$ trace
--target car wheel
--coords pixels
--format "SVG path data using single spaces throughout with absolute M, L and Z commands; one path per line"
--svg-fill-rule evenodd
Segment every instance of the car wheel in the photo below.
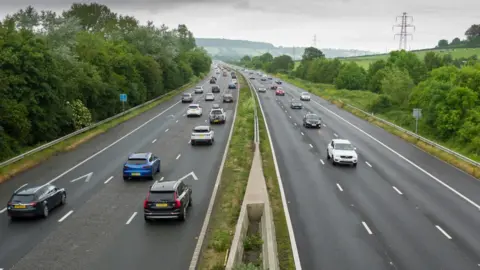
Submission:
M 187 207 L 184 207 L 182 213 L 179 217 L 180 220 L 182 221 L 186 221 L 187 217 Z
M 62 193 L 61 197 L 62 195 L 60 205 L 65 205 L 66 203 L 66 193 Z
M 160 171 L 160 163 L 157 168 L 157 173 L 161 172 Z
M 128 180 L 128 177 L 124 176 L 123 175 L 123 180 L 126 181 Z
M 195 145 L 196 142 L 195 141 L 191 141 L 191 145 Z
M 327 151 L 327 160 L 331 159 L 330 158 L 330 156 L 328 150 Z
M 148 223 L 152 222 L 151 221 L 151 219 L 150 219 L 146 216 L 144 214 L 144 220 Z
M 49 209 L 47 205 L 45 204 L 44 204 L 42 216 L 45 218 L 47 218 L 49 214 Z
M 357 163 L 354 163 L 353 166 L 354 167 L 356 168 L 357 167 Z
M 155 173 L 153 169 L 152 168 L 151 175 L 149 177 L 150 180 L 154 180 Z
M 191 207 L 192 207 L 192 198 L 191 196 L 189 202 L 188 206 Z

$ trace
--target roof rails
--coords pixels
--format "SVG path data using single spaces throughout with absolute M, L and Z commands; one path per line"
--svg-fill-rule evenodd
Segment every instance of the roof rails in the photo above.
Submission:
M 28 183 L 25 184 L 21 186 L 13 192 L 16 194 L 17 193 L 22 189 L 28 185 Z

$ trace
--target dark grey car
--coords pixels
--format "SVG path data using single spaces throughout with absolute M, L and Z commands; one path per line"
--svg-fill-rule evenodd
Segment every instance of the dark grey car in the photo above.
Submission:
M 223 102 L 226 103 L 232 103 L 233 101 L 233 95 L 231 94 L 224 94 L 223 97 Z
M 144 201 L 144 218 L 147 222 L 153 219 L 179 219 L 184 222 L 187 218 L 187 210 L 192 204 L 192 191 L 191 187 L 183 182 L 183 180 L 179 180 L 175 181 L 169 181 L 155 182 L 150 188 L 147 197 Z
M 309 113 L 309 114 L 304 115 L 303 120 L 303 126 L 307 128 L 321 128 L 322 123 L 320 116 L 317 116 L 319 115 Z
M 292 99 L 290 107 L 293 109 L 301 109 L 303 108 L 303 104 L 299 101 L 293 100 Z
M 13 219 L 11 220 L 22 217 L 34 217 L 41 216 L 46 218 L 53 209 L 66 203 L 66 192 L 64 188 L 59 188 L 50 184 L 34 187 L 27 187 L 25 185 L 16 190 L 10 199 L 7 204 L 7 214 Z

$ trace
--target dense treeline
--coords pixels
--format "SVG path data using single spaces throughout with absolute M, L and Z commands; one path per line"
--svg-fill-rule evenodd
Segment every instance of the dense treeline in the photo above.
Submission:
M 184 24 L 175 29 L 169 29 L 165 26 L 155 27 L 151 21 L 142 26 L 136 18 L 116 14 L 105 5 L 95 4 L 73 4 L 70 9 L 60 14 L 50 11 L 37 11 L 31 6 L 5 18 L 0 25 L 0 161 L 19 153 L 27 147 L 52 140 L 120 112 L 122 108 L 118 95 L 125 92 L 128 96 L 127 107 L 132 107 L 175 89 L 208 71 L 212 61 L 203 49 L 197 48 L 192 34 Z
M 367 91 L 377 93 L 376 99 L 371 101 L 366 108 L 370 111 L 388 116 L 398 124 L 411 127 L 413 122 L 412 108 L 421 108 L 423 116 L 420 122 L 422 133 L 438 139 L 460 145 L 468 152 L 480 155 L 480 61 L 474 56 L 464 59 L 454 59 L 449 55 L 442 55 L 432 52 L 427 53 L 422 60 L 414 53 L 403 51 L 391 52 L 388 59 L 376 61 L 366 70 L 354 62 L 342 62 L 337 59 L 331 60 L 325 58 L 322 52 L 315 48 L 307 48 L 300 65 L 288 74 L 315 83 L 333 84 L 336 89 Z M 271 67 L 273 61 L 260 63 L 259 61 L 271 58 L 265 55 L 250 60 L 245 56 L 240 64 L 248 67 L 257 68 Z
M 241 65 L 248 66 L 246 67 L 257 69 L 262 69 L 268 72 L 275 73 L 282 73 L 286 74 L 290 72 L 294 67 L 294 62 L 292 58 L 288 55 L 282 55 L 274 57 L 269 53 L 265 53 L 259 56 L 251 57 L 247 55 L 242 58 L 239 63 Z
M 439 40 L 437 47 L 438 48 L 467 48 L 480 47 L 480 24 L 474 24 L 467 29 L 465 33 L 466 39 L 462 40 L 458 37 L 454 38 L 451 42 L 445 39 Z

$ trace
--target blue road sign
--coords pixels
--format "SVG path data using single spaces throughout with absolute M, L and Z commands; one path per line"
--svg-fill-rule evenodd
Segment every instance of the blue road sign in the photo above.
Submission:
M 122 102 L 126 102 L 127 100 L 127 94 L 120 94 L 120 101 Z

